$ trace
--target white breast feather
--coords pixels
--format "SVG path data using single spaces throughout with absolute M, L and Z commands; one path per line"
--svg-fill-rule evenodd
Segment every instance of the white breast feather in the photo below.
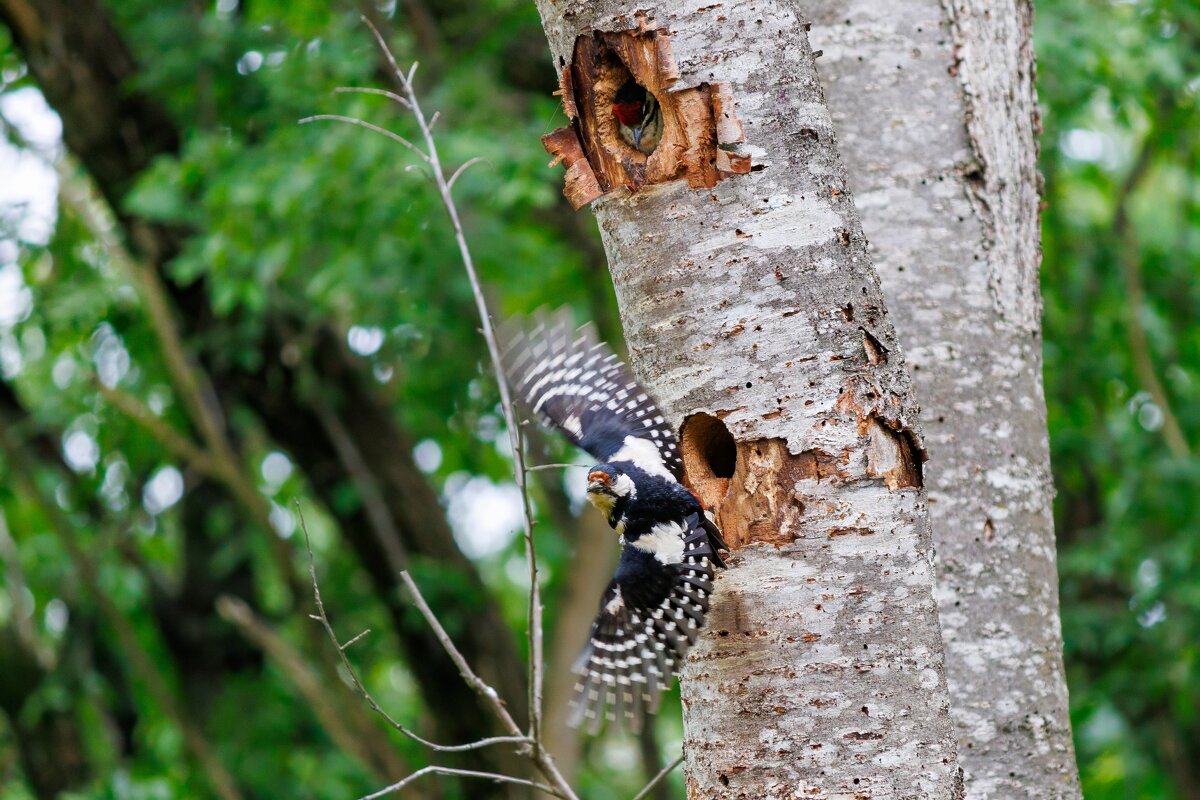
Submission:
M 608 614 L 615 615 L 624 607 L 624 603 L 619 585 L 615 590 L 614 595 L 605 606 L 605 610 Z
M 683 560 L 685 530 L 682 525 L 675 523 L 658 523 L 649 532 L 628 543 L 643 551 L 651 554 L 664 565 L 679 563 Z

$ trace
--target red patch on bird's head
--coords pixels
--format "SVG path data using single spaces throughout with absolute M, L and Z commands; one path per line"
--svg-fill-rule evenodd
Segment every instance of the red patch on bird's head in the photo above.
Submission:
M 630 102 L 614 103 L 612 107 L 614 116 L 623 124 L 627 126 L 636 126 L 641 123 L 643 115 L 642 102 Z
M 590 483 L 597 482 L 608 486 L 611 482 L 611 476 L 605 472 L 601 471 L 594 471 L 588 474 L 588 482 Z

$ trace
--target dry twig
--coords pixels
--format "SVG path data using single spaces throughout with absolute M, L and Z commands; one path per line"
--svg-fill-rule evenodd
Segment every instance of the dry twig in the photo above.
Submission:
M 493 773 L 456 769 L 438 766 L 427 766 L 413 773 L 400 782 L 359 799 L 362 800 L 372 800 L 400 790 L 427 774 L 436 774 L 452 776 L 478 778 L 500 783 L 508 783 L 532 787 L 552 796 L 559 797 L 565 797 L 550 786 L 529 780 Z
M 401 91 L 400 95 L 379 90 L 367 92 L 388 97 L 410 112 L 419 129 L 424 145 L 423 150 L 404 137 L 359 119 L 331 114 L 316 115 L 300 121 L 332 120 L 357 125 L 393 139 L 416 153 L 429 166 L 431 175 L 452 225 L 461 260 L 467 273 L 498 388 L 514 462 L 514 479 L 522 498 L 524 541 L 530 581 L 527 634 L 530 654 L 529 694 L 530 724 L 528 734 L 520 737 L 520 730 L 492 688 L 475 675 L 427 607 L 407 572 L 401 574 L 426 618 L 467 682 L 489 700 L 505 728 L 513 734 L 510 740 L 520 740 L 534 765 L 553 786 L 552 793 L 570 800 L 576 800 L 576 796 L 542 745 L 541 730 L 543 671 L 542 611 L 534 535 L 534 519 L 527 485 L 528 471 L 524 456 L 522 436 L 510 390 L 504 374 L 498 340 L 452 193 L 453 183 L 476 159 L 464 163 L 447 179 L 432 133 L 439 115 L 425 116 L 413 86 L 417 63 L 406 72 L 402 71 L 378 29 L 364 16 L 364 21 L 370 29 L 395 76 Z M 335 646 L 340 646 L 325 615 L 317 593 L 319 619 L 325 625 Z M 459 774 L 436 768 L 428 768 L 432 773 Z M 398 727 L 373 701 L 369 700 L 373 707 Z M 355 679 L 357 688 L 366 696 L 364 687 Z M 313 570 L 314 592 L 317 579 Z
M 423 738 L 393 718 L 373 697 L 363 683 L 357 671 L 345 653 L 349 646 L 363 637 L 367 632 L 362 632 L 344 643 L 340 641 L 328 618 L 320 592 L 310 538 L 303 512 L 297 500 L 296 506 L 300 527 L 305 541 L 309 571 L 317 613 L 309 617 L 320 623 L 333 645 L 356 691 L 368 704 L 370 708 L 396 730 L 411 739 L 438 752 L 460 752 L 477 749 L 495 744 L 512 744 L 524 746 L 531 742 L 514 723 L 511 728 L 516 734 L 511 736 L 491 737 L 462 745 L 442 745 Z M 434 630 L 440 637 L 446 635 L 439 625 Z M 488 687 L 492 697 L 496 697 L 496 692 Z M 406 571 L 400 575 L 408 581 Z M 458 652 L 454 650 L 452 657 Z
M 672 771 L 682 763 L 685 755 L 681 754 L 667 765 L 654 776 L 632 800 L 644 800 L 654 788 L 658 784 Z

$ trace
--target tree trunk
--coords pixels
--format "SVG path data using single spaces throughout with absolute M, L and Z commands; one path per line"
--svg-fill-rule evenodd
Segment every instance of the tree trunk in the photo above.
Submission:
M 1030 33 L 1032 9 L 1027 2 L 942 3 L 938 0 L 902 0 L 884 5 L 866 0 L 820 0 L 812 4 L 814 45 L 826 51 L 819 66 L 865 229 L 913 375 L 930 453 L 926 474 L 939 573 L 938 594 L 953 712 L 968 798 L 1080 798 L 1069 719 L 1059 623 L 1051 479 L 1041 375 L 1037 150 L 1038 127 Z
M 682 431 L 684 458 L 693 487 L 713 507 L 735 553 L 720 580 L 706 632 L 688 660 L 683 683 L 687 785 L 690 798 L 961 797 L 936 610 L 915 401 L 848 189 L 803 24 L 790 4 L 767 1 L 740 5 L 673 3 L 636 15 L 623 3 L 538 1 L 574 127 L 547 136 L 547 143 L 568 165 L 568 196 L 581 203 L 605 193 L 596 207 L 635 368 Z M 661 144 L 647 160 L 616 140 L 608 104 L 629 74 L 655 94 L 665 115 Z M 746 145 L 732 153 L 740 133 L 734 110 L 743 121 Z

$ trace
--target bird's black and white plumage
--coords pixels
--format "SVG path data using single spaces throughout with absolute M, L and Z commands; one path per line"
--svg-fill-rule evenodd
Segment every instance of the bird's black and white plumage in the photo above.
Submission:
M 575 330 L 566 311 L 537 318 L 528 333 L 511 328 L 506 336 L 505 369 L 515 393 L 543 422 L 560 430 L 600 462 L 588 473 L 588 497 L 620 535 L 621 551 L 618 567 L 603 595 L 589 641 L 575 668 L 579 676 L 572 723 L 588 722 L 594 730 L 604 721 L 625 717 L 635 729 L 644 713 L 656 711 L 662 691 L 670 686 L 709 611 L 715 567 L 725 566 L 718 551 L 725 546 L 718 528 L 706 514 L 698 498 L 680 483 L 683 473 L 677 438 L 657 407 L 628 370 L 588 326 Z

